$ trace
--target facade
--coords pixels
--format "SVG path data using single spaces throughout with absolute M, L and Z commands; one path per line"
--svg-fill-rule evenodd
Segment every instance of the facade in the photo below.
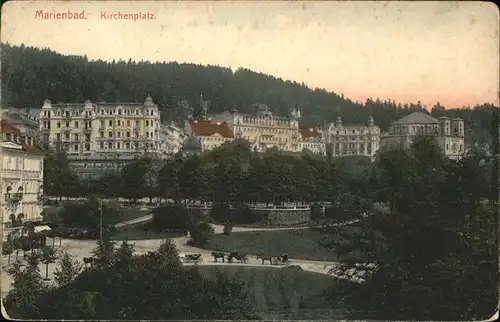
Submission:
M 290 117 L 281 117 L 273 115 L 268 105 L 257 103 L 250 106 L 251 113 L 239 113 L 235 110 L 214 115 L 209 115 L 209 118 L 221 120 L 225 121 L 233 132 L 236 138 L 240 138 L 249 141 L 252 147 L 253 151 L 262 152 L 273 147 L 283 151 L 298 152 L 302 151 L 302 138 L 299 129 L 300 110 L 297 108 L 290 110 Z
M 198 138 L 200 142 L 201 146 L 201 151 L 210 150 L 220 146 L 225 143 L 233 141 L 235 137 L 227 121 L 198 120 L 190 120 L 186 122 L 186 133 L 190 136 L 194 136 Z M 188 141 L 194 141 L 191 139 L 187 140 Z
M 160 125 L 160 149 L 163 154 L 171 155 L 180 152 L 183 146 L 183 144 L 187 136 L 184 130 L 177 127 L 173 123 L 166 125 Z
M 414 139 L 417 135 L 430 135 L 436 138 L 436 141 L 446 156 L 455 159 L 459 158 L 465 153 L 464 140 L 464 121 L 460 118 L 455 118 L 451 119 L 447 117 L 442 117 L 437 119 L 428 114 L 420 112 L 415 112 L 391 124 L 388 133 L 381 138 L 381 150 L 385 151 L 393 149 L 409 149 Z
M 340 116 L 338 116 L 335 123 L 329 124 L 324 132 L 326 143 L 331 146 L 333 157 L 346 156 L 365 156 L 373 158 L 379 149 L 380 145 L 380 129 L 374 122 L 373 118 L 369 117 L 367 125 L 344 125 Z
M 23 134 L 34 139 L 38 145 L 41 145 L 41 137 L 39 129 L 39 122 L 38 118 L 40 109 L 32 108 L 21 109 L 13 108 L 9 108 L 2 111 L 2 119 L 6 120 Z
M 160 153 L 160 111 L 149 94 L 144 103 L 92 103 L 89 99 L 84 103 L 69 104 L 65 103 L 52 104 L 49 100 L 46 100 L 39 114 L 40 129 L 43 139 L 49 146 L 66 150 L 70 159 L 75 156 L 88 156 L 92 154 L 122 153 L 127 154 L 141 154 L 145 152 Z
M 2 220 L 2 228 L 8 228 L 29 221 L 35 222 L 42 221 L 43 201 L 43 165 L 44 153 L 35 144 L 35 139 L 24 134 L 3 118 L 0 122 L 1 127 L 0 130 L 1 135 L 0 146 L 1 163 L 0 172 L 0 187 L 1 191 L 0 202 L 0 209 Z
M 326 155 L 326 146 L 323 133 L 321 130 L 314 128 L 307 128 L 303 129 L 299 129 L 301 136 L 300 148 L 303 150 L 307 150 L 316 155 Z

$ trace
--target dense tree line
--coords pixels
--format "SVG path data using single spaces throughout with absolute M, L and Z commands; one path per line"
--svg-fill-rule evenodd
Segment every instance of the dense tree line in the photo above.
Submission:
M 421 111 L 425 108 L 421 103 L 401 104 L 392 100 L 368 99 L 363 103 L 354 102 L 342 95 L 320 89 L 311 89 L 302 84 L 241 68 L 233 72 L 231 69 L 217 66 L 204 66 L 192 64 L 179 64 L 175 62 L 162 63 L 145 61 L 89 61 L 86 56 L 63 56 L 47 49 L 2 44 L 2 107 L 12 106 L 20 108 L 31 107 L 41 107 L 45 98 L 57 102 L 82 102 L 89 98 L 94 101 L 127 102 L 142 102 L 149 92 L 162 110 L 162 119 L 174 120 L 180 122 L 184 120 L 189 112 L 189 106 L 197 106 L 200 93 L 211 101 L 209 113 L 216 113 L 235 108 L 244 111 L 253 103 L 258 102 L 266 103 L 277 115 L 286 116 L 291 105 L 301 107 L 303 126 L 323 126 L 324 122 L 333 122 L 339 112 L 346 123 L 365 123 L 371 114 L 384 131 L 394 121 L 415 111 Z M 465 120 L 467 140 L 488 142 L 491 138 L 486 131 L 492 118 L 493 105 L 485 104 L 472 108 L 446 109 L 438 102 L 432 108 L 432 114 L 437 117 L 445 115 L 451 117 L 459 116 Z
M 410 152 L 394 151 L 381 155 L 375 166 L 376 172 L 372 181 L 377 182 L 375 195 L 386 203 L 388 211 L 380 211 L 368 196 L 355 194 L 350 201 L 339 205 L 352 218 L 361 219 L 354 229 L 347 231 L 341 227 L 325 227 L 326 238 L 324 244 L 333 248 L 343 259 L 340 265 L 332 270 L 335 274 L 363 277 L 364 283 L 346 282 L 342 288 L 331 289 L 332 300 L 341 302 L 355 310 L 363 309 L 371 318 L 400 320 L 415 319 L 461 320 L 484 319 L 492 316 L 498 303 L 497 285 L 498 271 L 498 192 L 489 190 L 487 184 L 490 180 L 484 163 L 488 158 L 480 155 L 470 155 L 457 162 L 443 157 L 437 145 L 425 137 L 415 142 Z M 498 156 L 489 162 L 498 163 Z
M 172 242 L 166 241 L 157 251 L 139 255 L 135 254 L 133 245 L 125 242 L 117 248 L 112 241 L 106 238 L 99 242 L 93 253 L 93 265 L 85 270 L 80 263 L 67 254 L 61 256 L 55 275 L 55 284 L 49 284 L 43 281 L 38 267 L 41 257 L 34 253 L 28 257 L 28 264 L 23 267 L 16 263 L 9 271 L 14 280 L 13 287 L 3 302 L 9 317 L 17 319 L 90 319 L 130 319 L 135 320 L 168 318 L 174 320 L 193 319 L 210 320 L 214 319 L 233 320 L 249 320 L 258 318 L 248 297 L 248 292 L 245 284 L 218 274 L 216 279 L 207 279 L 199 273 L 196 268 L 187 269 L 183 267 L 176 249 Z
M 139 158 L 123 168 L 121 172 L 108 173 L 96 180 L 72 180 L 58 190 L 48 189 L 46 193 L 53 196 L 94 196 L 110 198 L 123 197 L 134 201 L 145 197 L 156 198 L 163 202 L 170 200 L 176 203 L 192 200 L 231 204 L 236 205 L 244 203 L 261 202 L 275 204 L 286 202 L 301 202 L 314 203 L 318 201 L 334 201 L 338 195 L 350 192 L 382 202 L 387 197 L 380 192 L 384 183 L 377 181 L 378 169 L 372 165 L 369 159 L 361 157 L 348 157 L 331 160 L 311 157 L 307 153 L 290 155 L 271 150 L 262 155 L 251 153 L 248 141 L 238 140 L 223 145 L 200 156 L 187 157 L 179 154 L 169 159 L 157 160 L 146 157 Z M 489 180 L 494 171 L 492 161 L 481 165 L 484 169 L 484 187 L 480 189 L 481 197 L 488 197 L 492 193 L 490 188 L 493 181 Z M 56 186 L 51 181 L 59 182 L 59 174 L 44 177 L 48 187 Z M 55 158 L 48 158 L 50 163 Z M 65 155 L 58 153 L 63 159 Z

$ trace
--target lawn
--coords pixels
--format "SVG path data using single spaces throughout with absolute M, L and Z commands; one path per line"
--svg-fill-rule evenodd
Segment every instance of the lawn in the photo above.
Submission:
M 278 269 L 272 268 L 240 266 L 204 266 L 199 266 L 200 272 L 208 278 L 213 278 L 218 270 L 228 277 L 234 277 L 246 283 L 253 303 L 264 319 L 326 319 L 331 320 L 346 319 L 346 311 L 334 303 L 330 303 L 322 296 L 323 290 L 327 287 L 335 285 L 335 280 L 331 277 L 326 275 L 287 268 Z
M 143 210 L 139 207 L 127 206 L 120 206 L 119 210 L 120 214 L 119 222 L 122 222 L 131 220 L 146 216 L 151 213 L 152 209 Z M 59 212 L 64 208 L 57 206 L 45 206 L 43 212 L 44 210 L 44 222 L 59 222 Z
M 124 226 L 115 229 L 112 233 L 112 240 L 140 240 L 157 239 L 170 238 L 181 237 L 185 235 L 181 232 L 160 232 L 156 230 L 151 227 L 151 223 L 147 222 L 145 223 L 141 223 Z
M 337 260 L 336 254 L 331 250 L 319 245 L 319 241 L 323 239 L 322 233 L 315 229 L 296 229 L 291 230 L 269 231 L 234 232 L 230 235 L 214 235 L 203 248 L 227 252 L 236 251 L 251 254 L 257 254 L 262 253 L 272 255 L 276 255 L 284 253 L 288 253 L 291 258 L 311 260 L 324 260 L 333 261 Z

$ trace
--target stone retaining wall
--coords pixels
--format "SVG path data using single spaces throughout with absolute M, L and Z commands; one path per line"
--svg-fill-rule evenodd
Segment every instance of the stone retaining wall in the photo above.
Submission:
M 267 217 L 262 214 L 264 218 L 268 218 L 270 224 L 287 225 L 291 225 L 298 224 L 310 221 L 311 215 L 310 210 L 261 210 L 266 213 L 267 213 Z M 262 211 L 254 209 L 253 212 L 260 212 Z

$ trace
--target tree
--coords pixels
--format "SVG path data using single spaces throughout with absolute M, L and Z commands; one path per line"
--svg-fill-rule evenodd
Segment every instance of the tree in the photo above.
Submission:
M 47 194 L 58 197 L 67 196 L 71 196 L 78 190 L 79 182 L 77 175 L 70 169 L 66 153 L 63 151 L 53 151 L 44 157 L 44 188 Z
M 54 273 L 54 277 L 56 284 L 60 287 L 66 286 L 70 285 L 73 280 L 80 274 L 83 269 L 82 264 L 76 260 L 68 253 L 64 252 L 59 259 L 59 265 L 56 269 Z
M 116 258 L 115 242 L 112 241 L 106 233 L 103 239 L 98 240 L 96 248 L 92 252 L 93 256 L 96 261 L 96 267 L 103 269 L 112 265 Z
M 191 228 L 190 231 L 191 237 L 194 243 L 194 244 L 202 246 L 212 237 L 215 231 L 211 224 L 205 222 L 201 222 Z
M 115 205 L 103 202 L 95 198 L 91 198 L 84 203 L 67 204 L 61 212 L 62 224 L 67 227 L 82 229 L 87 231 L 87 235 L 91 237 L 95 237 L 99 236 L 101 225 L 101 211 L 102 213 L 102 228 L 104 232 L 111 231 L 116 223 L 120 220 L 120 209 Z
M 3 303 L 7 312 L 9 317 L 18 319 L 37 318 L 42 318 L 39 311 L 39 308 L 36 303 L 37 298 L 46 294 L 47 288 L 42 282 L 38 266 L 39 262 L 39 258 L 36 256 L 28 256 L 28 264 L 25 268 L 19 263 L 14 263 L 12 268 L 8 270 L 8 274 L 12 276 L 13 278 L 12 286 Z
M 42 263 L 46 265 L 46 275 L 45 279 L 48 280 L 48 270 L 49 264 L 54 263 L 56 262 L 57 256 L 56 252 L 54 248 L 49 246 L 43 246 L 41 249 L 40 254 L 40 258 Z
M 433 141 L 426 138 L 418 138 L 409 152 L 393 152 L 382 155 L 376 166 L 384 197 L 388 204 L 389 212 L 380 211 L 370 200 L 362 200 L 356 196 L 347 206 L 352 216 L 358 217 L 360 222 L 353 227 L 329 228 L 327 245 L 331 246 L 341 255 L 342 263 L 331 271 L 342 276 L 362 277 L 363 283 L 346 282 L 341 289 L 335 289 L 335 298 L 355 307 L 362 307 L 370 314 L 370 318 L 413 319 L 466 319 L 481 318 L 487 315 L 485 311 L 475 310 L 480 297 L 468 291 L 460 296 L 462 305 L 456 306 L 449 294 L 470 287 L 480 281 L 486 285 L 487 281 L 492 281 L 492 274 L 475 275 L 474 283 L 466 283 L 467 279 L 459 278 L 460 274 L 470 267 L 470 262 L 481 262 L 479 255 L 470 247 L 464 247 L 471 236 L 469 218 L 478 212 L 480 195 L 476 191 L 481 182 L 482 174 L 478 170 L 478 162 L 473 159 L 465 158 L 458 162 L 445 159 Z M 487 235 L 477 230 L 478 235 L 471 240 L 484 240 Z M 486 258 L 497 258 L 491 254 L 497 250 L 492 246 Z M 483 295 L 492 294 L 492 288 L 484 291 Z M 490 269 L 497 266 L 491 264 Z
M 12 242 L 10 241 L 8 241 L 4 243 L 2 247 L 2 254 L 8 256 L 8 265 L 10 265 L 10 257 L 11 255 L 14 251 L 14 247 Z
M 148 191 L 146 180 L 146 176 L 152 164 L 151 158 L 147 157 L 144 157 L 137 159 L 133 162 L 128 164 L 123 168 L 121 172 L 122 184 L 122 190 L 121 195 L 134 201 L 143 197 L 150 194 Z

